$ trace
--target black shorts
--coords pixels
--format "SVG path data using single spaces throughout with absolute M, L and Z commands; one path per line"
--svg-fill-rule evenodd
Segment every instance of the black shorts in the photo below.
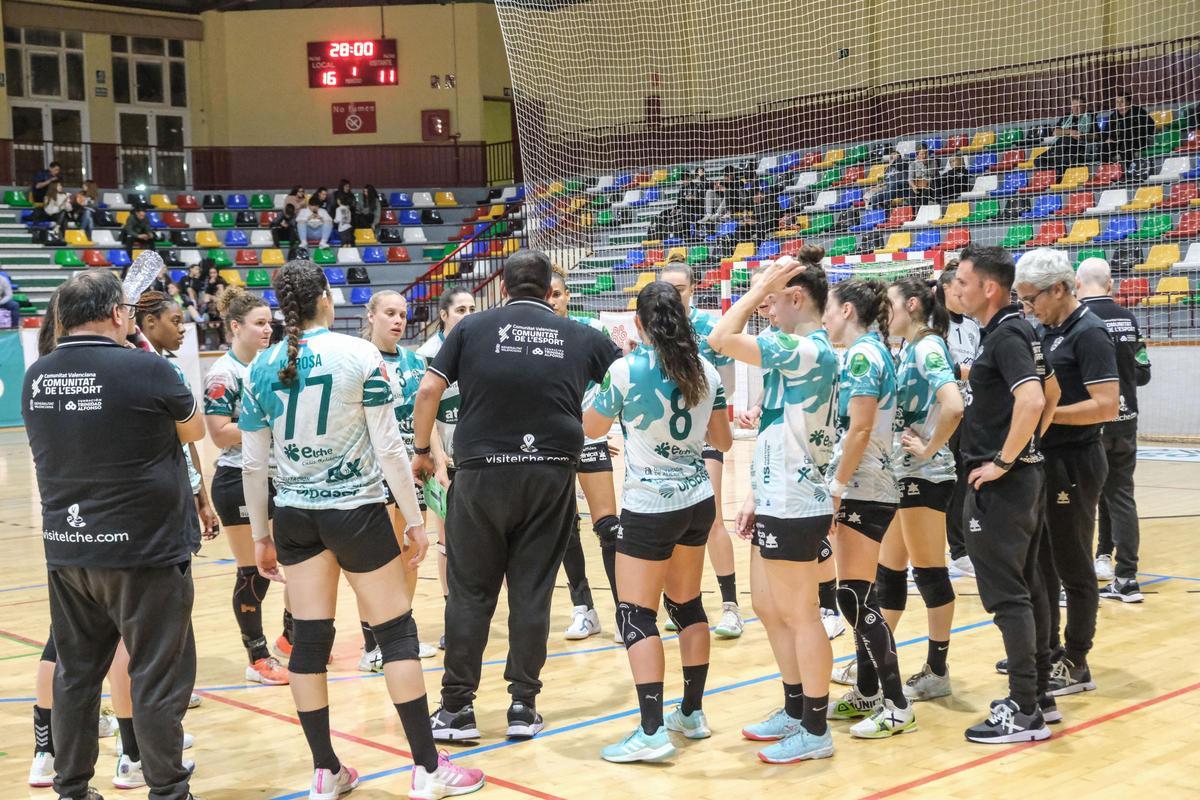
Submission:
M 827 536 L 821 541 L 817 559 L 819 563 L 824 563 L 834 556 L 831 544 Z
M 836 518 L 837 523 L 853 529 L 877 542 L 881 542 L 898 508 L 896 504 L 849 499 L 842 499 Z
M 384 503 L 376 502 L 348 510 L 334 509 L 315 510 L 283 507 L 277 509 L 274 531 L 278 562 L 285 567 L 305 561 L 327 550 L 332 552 L 341 568 L 347 572 L 358 573 L 370 572 L 384 566 L 402 553 Z
M 832 515 L 787 519 L 761 515 L 755 517 L 754 544 L 758 549 L 760 556 L 765 559 L 798 562 L 809 562 L 818 560 L 824 548 L 830 548 L 827 538 L 832 521 Z
M 712 460 L 724 464 L 724 453 L 704 443 L 702 451 L 702 458 L 705 460 Z
M 923 478 L 900 478 L 899 483 L 901 494 L 899 508 L 927 508 L 938 511 L 945 512 L 948 508 L 955 486 L 955 481 L 932 482 Z
M 585 444 L 581 453 L 577 470 L 579 474 L 611 473 L 613 469 L 610 453 L 606 441 Z
M 419 507 L 423 513 L 426 509 L 423 486 L 414 482 L 414 487 Z M 385 505 L 392 506 L 397 505 L 389 484 L 384 480 Z
M 250 525 L 250 521 L 247 510 L 242 480 L 242 470 L 236 467 L 218 466 L 213 477 L 211 487 L 211 500 L 222 526 L 227 527 Z M 273 481 L 268 480 L 268 519 L 273 519 L 275 512 L 274 498 L 275 492 Z
M 676 545 L 699 547 L 705 546 L 711 529 L 716 517 L 716 505 L 714 499 L 710 497 L 692 506 L 675 511 L 656 513 L 641 513 L 624 509 L 621 513 L 621 527 L 617 534 L 616 551 L 642 560 L 661 561 L 669 559 Z

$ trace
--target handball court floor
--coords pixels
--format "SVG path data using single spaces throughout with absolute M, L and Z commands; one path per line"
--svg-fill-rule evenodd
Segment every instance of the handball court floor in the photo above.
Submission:
M 1096 648 L 1089 662 L 1099 690 L 1059 700 L 1065 717 L 1050 740 L 1039 744 L 990 747 L 965 743 L 962 730 L 979 720 L 1006 686 L 992 666 L 1002 654 L 999 634 L 979 604 L 973 579 L 955 580 L 959 597 L 949 661 L 955 692 L 950 698 L 918 705 L 919 732 L 886 741 L 851 740 L 847 723 L 833 723 L 836 752 L 832 759 L 772 768 L 757 761 L 755 744 L 741 739 L 740 727 L 780 706 L 780 684 L 763 629 L 752 617 L 748 580 L 748 545 L 735 539 L 742 610 L 749 619 L 740 641 L 714 641 L 705 708 L 715 734 L 710 740 L 683 743 L 672 764 L 614 765 L 599 760 L 600 748 L 627 734 L 637 718 L 625 653 L 611 639 L 613 611 L 595 541 L 585 516 L 584 541 L 593 589 L 605 632 L 580 643 L 561 639 L 572 608 L 560 574 L 540 708 L 548 729 L 531 742 L 511 743 L 502 738 L 508 698 L 502 678 L 506 646 L 504 597 L 493 623 L 476 711 L 484 739 L 451 752 L 489 775 L 482 797 L 586 800 L 643 797 L 684 800 L 719 800 L 765 791 L 826 798 L 1060 796 L 1199 797 L 1200 639 L 1195 633 L 1200 605 L 1200 552 L 1195 531 L 1200 515 L 1200 452 L 1182 450 L 1184 461 L 1140 461 L 1137 491 L 1142 523 L 1141 583 L 1147 599 L 1139 606 L 1102 599 Z M 207 544 L 196 560 L 195 624 L 199 655 L 197 689 L 205 699 L 184 721 L 196 739 L 193 790 L 205 800 L 306 798 L 311 764 L 288 688 L 243 684 L 244 654 L 229 606 L 234 567 L 223 539 Z M 0 798 L 50 798 L 52 790 L 28 788 L 34 672 L 49 620 L 35 481 L 23 430 L 0 430 L 0 547 L 5 553 L 0 595 Z M 331 717 L 338 755 L 363 775 L 356 798 L 404 797 L 409 783 L 406 744 L 380 676 L 355 671 L 361 644 L 353 596 L 343 581 L 337 621 L 339 633 L 330 677 Z M 424 640 L 435 643 L 442 630 L 442 603 L 433 558 L 423 564 L 414 611 Z M 904 676 L 921 668 L 925 650 L 923 605 L 910 586 L 909 610 L 896 635 Z M 737 442 L 727 461 L 724 515 L 730 523 L 746 490 L 751 443 Z M 106 796 L 145 797 L 145 790 L 119 792 L 108 782 L 115 765 L 114 739 L 102 740 L 94 785 Z M 678 700 L 681 687 L 677 646 L 668 638 L 666 697 Z M 264 604 L 267 637 L 278 636 L 283 593 L 274 586 Z M 423 662 L 431 706 L 435 705 L 442 673 L 440 656 Z M 710 568 L 703 595 L 711 619 L 721 608 Z M 833 641 L 836 661 L 853 657 L 850 634 Z M 216 452 L 205 442 L 204 459 L 210 465 Z

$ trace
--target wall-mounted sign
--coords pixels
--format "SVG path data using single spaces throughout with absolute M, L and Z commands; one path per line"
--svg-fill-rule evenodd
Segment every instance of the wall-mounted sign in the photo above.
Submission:
M 374 101 L 356 102 L 335 103 L 331 104 L 332 114 L 332 129 L 334 134 L 350 134 L 373 133 L 377 132 L 376 115 L 376 105 Z
M 353 40 L 308 42 L 308 72 L 310 88 L 329 88 L 398 85 L 396 39 L 382 39 L 378 40 Z

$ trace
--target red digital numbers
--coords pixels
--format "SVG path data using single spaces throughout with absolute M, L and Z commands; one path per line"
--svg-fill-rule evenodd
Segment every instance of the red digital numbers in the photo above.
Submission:
M 380 69 L 378 72 L 378 83 L 381 85 L 392 85 L 396 84 L 396 69 Z
M 367 86 L 398 86 L 397 48 L 395 39 L 353 40 L 308 42 L 309 88 L 353 88 Z
M 338 76 L 335 70 L 328 70 L 321 73 L 320 78 L 320 82 L 322 86 L 338 86 Z
M 363 41 L 329 42 L 327 54 L 329 58 L 370 58 L 375 55 L 376 43 L 370 39 Z

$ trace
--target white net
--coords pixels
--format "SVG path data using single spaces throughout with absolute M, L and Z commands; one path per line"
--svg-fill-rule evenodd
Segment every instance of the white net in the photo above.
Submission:
M 1115 269 L 1118 299 L 1135 310 L 1149 340 L 1190 346 L 1150 350 L 1166 360 L 1197 357 L 1200 256 L 1199 140 L 1200 11 L 1193 0 L 1010 0 L 841 0 L 496 0 L 512 74 L 528 203 L 530 241 L 572 269 L 573 304 L 587 312 L 624 310 L 658 263 L 681 257 L 696 270 L 699 306 L 719 308 L 722 270 L 815 241 L 833 256 L 956 251 L 969 242 L 1005 245 L 1016 254 L 1039 244 L 1065 248 L 1075 263 L 1093 254 L 1105 257 Z M 1200 402 L 1153 429 L 1154 399 L 1195 395 L 1166 377 L 1147 392 L 1144 432 L 1200 434 Z

